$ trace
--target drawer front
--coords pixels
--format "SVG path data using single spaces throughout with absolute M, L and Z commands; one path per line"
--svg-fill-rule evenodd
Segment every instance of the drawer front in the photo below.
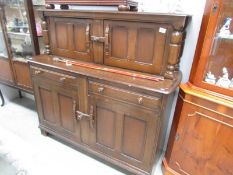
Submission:
M 120 100 L 126 102 L 131 103 L 145 107 L 153 109 L 160 108 L 162 104 L 162 99 L 158 97 L 154 97 L 146 96 L 142 94 L 132 92 L 116 88 L 106 85 L 90 81 L 89 84 L 89 92 L 102 95 L 108 96 L 114 99 Z
M 68 84 L 73 86 L 77 86 L 77 78 L 73 76 L 68 75 L 61 73 L 56 72 L 41 68 L 31 66 L 31 71 L 32 77 L 37 78 L 45 79 L 54 81 L 55 82 L 63 84 Z

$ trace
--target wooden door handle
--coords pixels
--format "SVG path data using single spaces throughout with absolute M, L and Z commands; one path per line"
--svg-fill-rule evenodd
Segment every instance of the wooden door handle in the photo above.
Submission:
M 87 52 L 90 52 L 90 24 L 87 24 L 86 29 L 86 48 Z
M 105 49 L 104 47 L 105 51 L 105 55 L 107 55 L 108 57 L 109 53 L 109 34 L 110 28 L 108 24 L 105 29 Z

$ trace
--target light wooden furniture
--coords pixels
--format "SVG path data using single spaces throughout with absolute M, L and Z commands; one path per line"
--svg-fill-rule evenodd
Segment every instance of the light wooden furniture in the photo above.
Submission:
M 233 62 L 232 45 L 233 47 L 232 37 L 233 33 L 231 20 L 233 15 L 232 1 L 224 0 L 207 0 L 206 7 L 204 15 L 193 65 L 190 80 L 191 81 L 180 86 L 180 91 L 177 105 L 167 150 L 163 163 L 164 167 L 164 174 L 169 175 L 187 174 L 194 175 L 198 174 L 207 175 L 227 175 L 233 174 L 233 141 L 230 139 L 233 133 L 233 107 L 232 88 L 231 84 L 233 76 L 232 67 Z
M 177 70 L 184 38 L 184 30 L 188 17 L 184 15 L 154 14 L 150 13 L 115 12 L 92 11 L 52 10 L 45 10 L 41 12 L 46 55 L 35 56 L 29 61 L 40 122 L 40 128 L 43 134 L 52 134 L 76 147 L 100 158 L 132 173 L 139 174 L 151 174 L 156 161 L 159 157 L 164 138 L 172 96 L 181 79 L 181 73 Z

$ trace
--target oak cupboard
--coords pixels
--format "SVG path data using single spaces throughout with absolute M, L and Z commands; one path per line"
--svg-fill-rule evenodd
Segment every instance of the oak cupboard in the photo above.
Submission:
M 233 114 L 232 81 L 233 72 L 232 71 L 232 48 L 233 44 L 232 35 L 232 16 L 233 14 L 232 1 L 226 0 L 207 0 L 201 28 L 189 82 L 180 86 L 180 90 L 168 145 L 166 153 L 163 162 L 164 170 L 164 174 L 169 175 L 187 174 L 194 175 L 198 174 L 207 175 L 228 175 L 233 174 L 233 142 L 231 138 L 233 133 Z
M 186 15 L 178 15 L 143 13 L 127 12 L 84 11 L 62 10 L 42 10 L 40 15 L 43 20 L 42 24 L 45 47 L 45 55 L 35 56 L 29 63 L 40 122 L 40 129 L 44 135 L 51 134 L 94 156 L 113 164 L 130 173 L 137 174 L 152 174 L 156 163 L 160 155 L 160 149 L 163 145 L 166 128 L 169 119 L 168 115 L 174 92 L 181 79 L 181 73 L 178 69 L 178 65 L 184 40 L 185 27 L 188 19 Z

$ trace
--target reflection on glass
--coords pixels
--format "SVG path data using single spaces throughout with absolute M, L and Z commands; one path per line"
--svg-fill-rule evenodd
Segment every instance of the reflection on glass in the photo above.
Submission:
M 0 25 L 0 57 L 3 58 L 8 58 L 8 55 L 5 43 L 4 39 L 4 35 L 1 27 Z
M 213 40 L 211 49 L 209 54 L 208 61 L 205 74 L 203 79 L 207 83 L 218 86 L 223 88 L 232 89 L 233 91 L 233 19 L 233 6 L 229 6 L 229 2 L 227 1 L 223 1 L 222 11 L 221 11 L 219 16 L 218 18 L 217 27 L 215 32 L 215 36 Z
M 24 1 L 22 0 L 9 0 L 6 5 L 5 8 L 5 13 L 7 25 L 7 30 L 8 36 L 11 42 L 11 48 L 13 55 L 14 58 L 24 58 L 31 57 L 32 55 L 32 44 L 30 35 L 29 30 L 29 26 L 28 24 L 26 11 L 24 5 Z

